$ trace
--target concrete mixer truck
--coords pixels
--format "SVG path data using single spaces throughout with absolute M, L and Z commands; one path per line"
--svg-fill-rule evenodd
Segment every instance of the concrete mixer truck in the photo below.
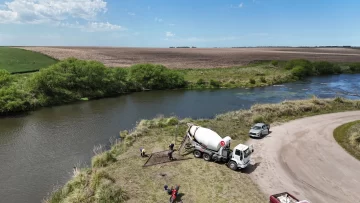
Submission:
M 215 132 L 210 129 L 195 125 L 188 122 L 188 127 L 186 135 L 189 140 L 190 144 L 194 149 L 193 153 L 196 158 L 201 158 L 202 156 L 205 161 L 226 162 L 227 166 L 233 170 L 237 170 L 239 168 L 245 168 L 249 165 L 250 161 L 250 155 L 254 150 L 252 146 L 250 147 L 244 144 L 240 144 L 236 145 L 232 151 L 230 148 L 230 144 L 231 138 L 228 136 L 222 138 Z

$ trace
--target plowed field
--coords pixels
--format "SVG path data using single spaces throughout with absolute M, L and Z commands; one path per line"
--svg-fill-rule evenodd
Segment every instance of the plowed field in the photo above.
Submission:
M 259 60 L 287 60 L 297 58 L 302 58 L 314 61 L 324 60 L 334 62 L 360 62 L 360 49 L 340 48 L 192 48 L 127 48 L 105 47 L 21 47 L 28 50 L 37 51 L 58 59 L 63 59 L 69 57 L 74 57 L 87 60 L 97 60 L 102 62 L 108 66 L 114 66 L 127 67 L 139 63 L 150 63 L 161 64 L 171 68 L 204 68 L 227 67 L 245 65 L 252 61 Z

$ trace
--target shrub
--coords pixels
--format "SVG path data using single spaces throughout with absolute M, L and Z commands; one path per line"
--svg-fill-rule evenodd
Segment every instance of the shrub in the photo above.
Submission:
M 129 199 L 127 193 L 120 188 L 116 183 L 115 179 L 103 170 L 91 169 L 87 169 L 82 171 L 77 175 L 76 175 L 61 189 L 54 191 L 48 199 L 43 202 L 50 203 L 71 202 L 75 203 L 79 203 L 88 202 L 86 203 L 95 202 L 97 203 L 102 202 L 123 202 Z
M 0 89 L 0 115 L 1 113 L 12 112 L 19 112 L 29 110 L 32 106 L 31 101 L 30 103 L 31 98 L 30 94 L 27 92 L 23 90 L 16 87 L 16 86 L 13 85 L 8 87 L 4 87 Z
M 136 65 L 129 68 L 107 68 L 102 63 L 95 61 L 89 61 L 79 60 L 75 58 L 68 58 L 53 65 L 46 69 L 42 69 L 37 73 L 33 74 L 29 79 L 29 85 L 30 93 L 36 97 L 36 105 L 44 106 L 94 98 L 98 98 L 133 91 L 144 89 L 170 89 L 184 87 L 186 84 L 184 76 L 177 71 L 168 69 L 161 65 L 143 64 Z M 9 80 L 9 74 L 2 71 L 0 73 L 0 84 Z
M 334 102 L 340 103 L 344 103 L 344 99 L 340 97 L 336 97 L 334 100 Z
M 130 81 L 137 87 L 148 89 L 166 89 L 181 88 L 185 86 L 186 82 L 183 75 L 179 72 L 175 70 L 167 69 L 164 65 L 142 64 L 131 66 L 130 71 Z
M 169 126 L 176 125 L 180 122 L 179 121 L 176 117 L 171 117 L 167 119 L 166 122 L 166 126 Z
M 360 73 L 360 63 L 354 63 L 350 64 L 349 68 L 352 73 Z
M 309 76 L 313 74 L 313 67 L 311 62 L 307 60 L 303 59 L 296 59 L 288 61 L 286 65 L 285 64 L 285 69 L 290 70 L 294 69 L 295 67 L 299 66 L 303 67 L 304 70 L 302 71 L 304 75 L 305 76 Z
M 267 74 L 263 73 L 256 73 L 255 76 L 265 76 Z
M 272 62 L 271 60 L 271 64 L 274 66 L 277 66 L 279 62 L 277 60 L 273 60 Z
M 88 98 L 101 97 L 105 96 L 109 93 L 109 89 L 113 88 L 114 81 L 110 80 L 115 78 L 108 74 L 111 73 L 102 63 L 94 61 L 85 61 L 72 58 L 70 58 L 53 65 L 46 69 L 41 69 L 39 73 L 35 74 L 30 79 L 30 84 L 33 92 L 38 95 L 40 94 L 47 95 L 47 104 L 68 102 L 87 97 Z
M 8 84 L 12 81 L 12 77 L 10 73 L 8 71 L 1 69 L 0 70 L 0 88 Z
M 334 64 L 329 62 L 323 61 L 319 61 L 321 62 L 315 62 L 313 63 L 314 71 L 317 75 L 324 75 L 337 74 L 341 73 L 341 67 L 336 64 Z
M 133 90 L 135 89 L 134 85 L 130 82 L 128 80 L 129 70 L 124 68 L 110 68 L 105 71 L 107 71 L 108 79 L 111 81 L 106 89 L 107 94 L 117 94 L 129 91 L 129 90 Z
M 119 134 L 120 138 L 122 139 L 127 138 L 125 137 L 129 135 L 129 134 L 128 130 L 122 130 L 124 131 L 120 131 Z
M 116 181 L 111 177 L 110 176 L 108 173 L 103 170 L 98 170 L 100 171 L 94 171 L 91 177 L 90 182 L 90 188 L 93 188 L 91 189 L 96 190 L 96 188 L 100 185 L 102 180 L 105 179 L 111 181 L 113 183 Z
M 207 84 L 206 83 L 204 79 L 201 78 L 197 80 L 196 84 L 200 86 Z
M 116 159 L 112 153 L 108 151 L 105 152 L 100 154 L 99 154 L 93 157 L 92 162 L 92 167 L 104 167 L 108 165 L 108 164 L 116 161 Z
M 263 117 L 261 116 L 257 116 L 253 118 L 253 123 L 264 123 L 265 122 Z
M 107 183 L 100 185 L 100 187 L 96 190 L 95 195 L 96 202 L 103 203 L 111 203 L 113 202 L 120 203 L 124 202 L 129 199 L 128 195 L 119 187 L 110 183 L 107 182 Z
M 302 78 L 306 76 L 307 75 L 306 72 L 305 68 L 301 66 L 297 66 L 295 67 L 291 70 L 292 74 L 293 75 L 299 78 Z
M 305 69 L 306 65 L 308 69 L 308 67 L 312 67 L 312 65 L 310 61 L 303 59 L 293 59 L 289 61 L 288 61 L 285 66 L 285 69 L 290 70 L 294 68 L 296 66 L 303 66 Z
M 251 78 L 252 79 L 249 79 L 250 84 L 255 84 L 256 83 L 255 79 Z
M 266 83 L 267 82 L 265 78 L 266 77 L 260 77 L 260 81 L 263 83 Z
M 210 85 L 213 87 L 219 88 L 221 85 L 220 81 L 215 80 L 211 79 L 210 81 Z

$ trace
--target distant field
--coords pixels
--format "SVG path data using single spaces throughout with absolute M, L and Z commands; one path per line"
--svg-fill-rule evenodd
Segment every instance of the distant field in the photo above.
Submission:
M 108 47 L 20 47 L 29 50 L 37 51 L 58 59 L 62 59 L 70 57 L 74 57 L 85 60 L 98 60 L 108 66 L 128 67 L 134 64 L 143 63 L 150 63 L 161 64 L 171 68 L 201 68 L 230 67 L 246 65 L 253 61 L 262 60 L 288 60 L 298 58 L 307 59 L 313 61 L 319 61 L 323 60 L 331 62 L 360 62 L 360 49 L 342 48 L 192 48 L 130 48 Z
M 4 69 L 12 73 L 17 72 L 22 72 L 38 70 L 49 66 L 57 62 L 57 60 L 39 53 L 34 52 L 21 49 L 4 47 L 0 47 L 0 69 Z

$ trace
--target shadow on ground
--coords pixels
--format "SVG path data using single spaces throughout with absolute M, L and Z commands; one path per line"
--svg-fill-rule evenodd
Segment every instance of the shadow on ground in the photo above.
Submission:
M 143 166 L 144 167 L 146 167 L 161 164 L 172 162 L 182 161 L 190 159 L 192 159 L 193 158 L 186 157 L 186 158 L 182 156 L 178 156 L 178 155 L 174 153 L 173 156 L 173 160 L 170 160 L 168 156 L 168 150 L 166 150 L 164 151 L 156 152 L 151 154 Z
M 177 198 L 176 196 L 175 202 L 180 203 L 182 203 L 182 197 L 186 194 L 182 193 L 178 193 Z
M 261 137 L 251 137 L 251 139 L 253 139 L 257 140 L 269 137 L 269 135 L 273 132 L 271 131 L 270 130 L 268 134 Z
M 260 162 L 258 162 L 254 164 L 250 164 L 244 169 L 238 171 L 240 171 L 247 174 L 250 174 L 256 170 L 256 169 L 260 164 Z

